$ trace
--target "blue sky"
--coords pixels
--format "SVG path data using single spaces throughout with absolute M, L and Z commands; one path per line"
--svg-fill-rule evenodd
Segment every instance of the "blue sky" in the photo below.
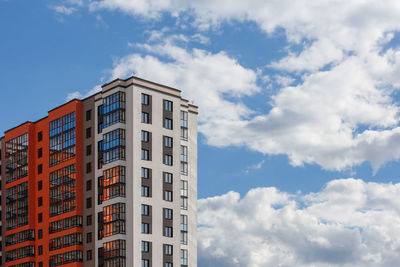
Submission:
M 181 89 L 186 97 L 200 106 L 199 139 L 199 266 L 334 266 L 390 266 L 399 259 L 388 253 L 400 248 L 400 240 L 384 234 L 400 229 L 396 198 L 388 198 L 398 189 L 400 146 L 398 91 L 400 85 L 399 8 L 394 0 L 381 5 L 379 1 L 327 1 L 311 3 L 307 1 L 265 1 L 253 0 L 246 4 L 240 1 L 124 0 L 42 0 L 36 1 L 0 0 L 0 76 L 2 80 L 0 131 L 4 131 L 27 120 L 35 120 L 47 115 L 47 111 L 73 97 L 81 97 L 96 91 L 100 85 L 117 77 L 126 78 L 134 71 L 140 77 L 169 85 Z M 282 226 L 286 212 L 293 213 L 295 229 L 304 230 L 299 223 L 310 218 L 319 223 L 306 230 L 317 234 L 311 238 L 307 235 L 297 237 L 306 241 L 298 246 L 286 242 L 283 234 L 272 235 L 271 229 L 279 226 L 283 233 L 291 230 Z M 243 227 L 236 229 L 235 219 L 247 215 L 256 219 L 259 240 Z M 239 240 L 217 239 L 223 224 L 226 229 L 241 231 Z M 345 200 L 341 211 L 336 210 L 335 189 Z M 213 213 L 219 209 L 226 209 L 232 220 L 226 221 Z M 261 208 L 252 195 L 259 195 L 259 201 L 270 195 Z M 325 209 L 344 216 L 333 217 L 321 209 L 322 202 Z M 377 239 L 374 249 L 367 239 L 372 236 Z M 363 256 L 363 252 L 381 259 L 376 261 Z M 373 220 L 387 217 L 393 224 Z M 267 217 L 257 218 L 257 212 L 265 213 Z M 263 229 L 271 221 L 276 222 L 269 229 Z M 247 211 L 246 204 L 254 208 L 253 213 Z M 371 231 L 372 225 L 385 231 Z M 394 244 L 391 249 L 382 249 L 389 243 Z M 376 195 L 385 195 L 385 199 L 376 200 Z M 372 210 L 379 210 L 380 214 L 368 214 Z M 238 253 L 241 240 L 245 248 Z M 349 191 L 355 198 L 347 199 Z M 347 248 L 352 252 L 348 255 L 344 253 Z M 231 256 L 246 253 L 238 258 Z M 358 212 L 358 220 L 352 217 Z M 343 237 L 338 242 L 335 236 Z

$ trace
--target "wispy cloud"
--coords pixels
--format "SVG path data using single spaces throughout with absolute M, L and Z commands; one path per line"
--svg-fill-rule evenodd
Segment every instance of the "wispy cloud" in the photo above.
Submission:
M 245 170 L 244 173 L 247 174 L 251 171 L 254 170 L 262 169 L 261 168 L 264 164 L 267 161 L 264 159 L 259 162 L 253 165 L 248 166 Z
M 73 99 L 81 99 L 92 95 L 96 93 L 101 91 L 101 87 L 102 86 L 98 85 L 96 86 L 87 92 L 86 93 L 82 93 L 78 91 L 73 92 L 68 94 L 66 98 L 67 101 L 69 101 Z

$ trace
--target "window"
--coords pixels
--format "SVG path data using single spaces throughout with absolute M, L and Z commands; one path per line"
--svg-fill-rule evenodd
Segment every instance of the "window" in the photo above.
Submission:
M 142 259 L 141 262 L 141 267 L 150 267 L 150 261 L 147 259 Z
M 40 197 L 38 199 L 38 207 L 41 207 L 43 204 L 43 199 L 44 198 Z
M 92 134 L 91 135 L 92 131 L 91 127 L 90 127 L 86 129 L 86 138 L 90 138 Z
M 87 145 L 86 148 L 86 154 L 87 156 L 91 155 L 92 151 L 92 146 L 91 145 Z
M 169 262 L 166 262 L 164 265 L 164 267 L 173 267 L 173 264 Z
M 38 134 L 38 142 L 41 142 L 43 139 L 43 133 L 41 130 Z
M 86 201 L 86 208 L 91 208 L 92 206 L 92 198 L 87 198 Z
M 172 192 L 173 191 L 164 191 L 164 199 L 165 201 L 169 201 L 171 202 L 173 201 Z
M 141 159 L 144 160 L 150 160 L 150 151 L 146 149 L 142 149 L 141 152 Z
M 125 171 L 126 171 L 124 166 L 117 166 L 103 171 L 103 176 L 99 177 L 99 191 L 98 189 L 99 205 L 104 201 L 106 201 L 116 197 L 125 197 L 125 184 L 126 176 Z
M 172 184 L 173 180 L 173 174 L 171 173 L 163 172 L 164 182 L 164 183 L 171 184 Z
M 73 164 L 62 168 L 50 173 L 49 179 L 50 181 L 50 217 L 65 213 L 75 209 L 76 207 L 76 171 L 75 164 Z
M 149 113 L 145 112 L 142 112 L 141 121 L 142 123 L 146 123 L 149 124 L 150 122 L 150 120 Z
M 181 204 L 180 202 L 181 206 L 182 211 L 183 210 L 187 210 L 188 208 L 188 198 L 186 197 L 181 197 Z
M 146 94 L 143 94 L 142 92 L 141 97 L 141 103 L 144 105 L 149 105 L 150 103 L 150 96 Z
M 39 148 L 38 151 L 38 158 L 42 158 L 43 154 L 43 152 L 42 148 Z
M 6 215 L 6 230 L 10 230 L 18 227 L 23 226 L 28 224 L 28 208 L 29 204 L 28 195 L 28 182 L 24 182 L 10 188 L 6 189 L 6 203 L 5 207 Z
M 86 243 L 91 243 L 92 241 L 92 233 L 90 232 L 86 234 Z
M 142 130 L 141 133 L 141 141 L 143 142 L 147 142 L 145 143 L 149 142 L 149 132 L 147 131 Z
M 104 164 L 106 164 L 112 162 L 116 160 L 125 160 L 125 130 L 123 129 L 117 129 L 115 130 L 107 133 L 103 135 L 103 140 L 99 145 L 99 149 L 100 147 L 101 151 L 99 151 L 99 156 L 102 160 Z
M 169 111 L 171 111 L 172 113 L 173 109 L 173 103 L 171 101 L 165 100 L 164 101 L 164 110 Z
M 38 180 L 38 191 L 42 190 L 42 185 L 43 183 L 41 179 L 39 182 Z
M 181 135 L 181 140 L 187 141 L 188 139 L 188 129 L 186 128 L 181 127 L 181 132 L 180 137 Z
M 87 110 L 86 113 L 86 121 L 90 121 L 91 120 L 92 110 Z
M 6 157 L 5 158 L 5 166 L 8 166 L 5 169 L 6 179 L 6 183 L 9 183 L 18 179 L 28 176 L 28 134 L 24 134 L 6 142 L 5 153 Z
M 166 226 L 165 228 L 164 226 L 164 236 L 167 237 L 173 237 L 173 232 L 172 227 L 170 227 Z
M 173 162 L 172 155 L 165 154 L 164 157 L 164 164 L 167 165 L 172 166 L 173 164 Z
M 120 91 L 108 96 L 103 99 L 103 105 L 98 106 L 98 133 L 101 133 L 103 129 L 116 123 L 125 123 L 125 114 L 126 96 L 124 92 Z
M 146 241 L 141 241 L 141 251 L 144 252 L 149 252 L 150 250 L 150 242 Z
M 180 230 L 183 231 L 187 231 L 188 229 L 187 227 L 188 219 L 187 215 L 181 215 L 180 222 Z
M 106 237 L 118 234 L 125 234 L 126 226 L 125 222 L 126 218 L 126 210 L 125 203 L 116 203 L 108 206 L 103 207 L 103 211 L 98 213 L 98 223 L 99 227 L 98 238 L 101 239 L 104 237 Z
M 180 161 L 183 162 L 187 163 L 188 161 L 188 147 L 186 146 L 181 145 L 180 154 Z
M 86 224 L 87 226 L 92 225 L 92 215 L 88 215 L 86 218 Z
M 164 244 L 164 255 L 171 256 L 173 255 L 173 247 L 172 245 Z
M 43 254 L 43 246 L 41 245 L 39 246 L 38 247 L 38 254 L 41 255 Z
M 149 187 L 147 186 L 142 186 L 141 189 L 141 196 L 145 197 L 149 197 L 150 195 L 149 191 Z
M 165 136 L 164 137 L 164 146 L 167 147 L 172 148 L 173 146 L 173 139 L 171 137 Z
M 53 166 L 62 162 L 70 159 L 75 157 L 75 146 L 76 140 L 75 133 L 76 135 L 75 126 L 75 112 L 73 112 L 55 120 L 51 121 L 49 126 L 50 128 L 50 166 Z
M 38 221 L 39 223 L 43 221 L 43 215 L 44 214 L 40 213 L 38 215 Z
M 150 215 L 150 206 L 148 205 L 142 204 L 141 207 L 141 215 L 148 216 Z
M 181 265 L 186 265 L 187 267 L 188 263 L 188 251 L 185 249 L 181 249 L 181 256 L 180 254 L 181 260 Z
M 90 260 L 92 260 L 92 250 L 87 250 L 87 255 L 86 259 L 89 261 Z
M 42 164 L 39 164 L 38 167 L 38 174 L 42 174 L 43 170 L 43 168 Z
M 118 239 L 120 240 L 114 240 L 103 244 L 102 251 L 103 252 L 99 253 L 102 257 L 104 262 L 104 264 L 98 266 L 113 267 L 125 267 L 126 265 L 125 259 L 126 255 L 126 241 L 124 240 Z
M 172 120 L 172 119 L 165 118 L 164 121 L 164 128 L 169 129 L 173 130 L 171 129 L 173 129 Z
M 90 173 L 92 170 L 91 162 L 88 162 L 86 165 L 86 173 Z
M 150 176 L 150 169 L 142 167 L 141 170 L 141 178 L 148 179 Z
M 164 219 L 171 220 L 173 219 L 173 211 L 172 209 L 164 208 Z
M 38 231 L 38 239 L 42 239 L 43 237 L 43 231 L 44 230 L 40 229 Z
M 184 197 L 188 197 L 188 182 L 184 180 L 181 180 L 181 196 Z
M 146 223 L 142 223 L 141 226 L 141 232 L 145 234 L 150 234 L 150 224 Z
M 87 182 L 86 180 L 86 191 L 90 191 L 92 187 L 92 180 L 88 180 Z
M 43 262 L 39 262 L 39 267 L 43 267 Z
M 184 245 L 187 245 L 187 232 L 183 231 L 181 231 L 180 236 L 180 243 Z

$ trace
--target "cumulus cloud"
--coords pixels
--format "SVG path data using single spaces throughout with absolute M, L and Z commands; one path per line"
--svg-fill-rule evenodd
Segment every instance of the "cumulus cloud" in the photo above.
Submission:
M 367 183 L 356 179 L 341 179 L 329 182 L 320 192 L 303 195 L 299 194 L 295 195 L 279 191 L 275 188 L 254 188 L 241 198 L 237 192 L 230 192 L 224 195 L 199 200 L 199 226 L 198 230 L 199 246 L 199 266 L 204 267 L 218 266 L 223 267 L 241 266 L 245 267 L 292 266 L 345 266 L 352 267 L 385 266 L 389 267 L 396 266 L 400 260 L 399 252 L 400 246 L 400 184 Z
M 69 101 L 73 99 L 82 99 L 92 95 L 96 93 L 101 91 L 101 86 L 99 85 L 97 85 L 90 90 L 85 93 L 82 94 L 81 92 L 77 91 L 72 92 L 67 95 L 66 100 Z
M 148 55 L 134 54 L 124 57 L 115 63 L 111 76 L 124 75 L 134 70 L 141 76 L 182 89 L 188 98 L 195 100 L 201 107 L 199 130 L 206 136 L 208 144 L 216 146 L 245 145 L 253 150 L 272 155 L 286 154 L 293 165 L 318 164 L 328 170 L 342 170 L 369 160 L 375 171 L 386 162 L 400 158 L 400 147 L 399 108 L 393 95 L 400 87 L 400 47 L 392 47 L 390 42 L 400 30 L 398 19 L 400 8 L 398 1 L 347 1 L 343 0 L 316 2 L 303 0 L 293 2 L 288 0 L 276 1 L 253 0 L 249 2 L 224 0 L 220 1 L 142 0 L 100 0 L 91 2 L 92 10 L 104 9 L 117 10 L 136 16 L 154 19 L 160 18 L 163 13 L 168 13 L 177 18 L 178 23 L 187 24 L 189 20 L 196 28 L 203 29 L 228 25 L 230 21 L 243 22 L 255 22 L 268 36 L 282 28 L 287 40 L 287 55 L 273 62 L 264 62 L 269 69 L 273 69 L 279 75 L 271 75 L 243 67 L 235 58 L 223 52 L 213 53 L 198 49 L 184 50 L 176 42 L 190 42 L 196 39 L 206 45 L 208 39 L 202 35 L 188 36 L 177 34 L 166 37 L 167 28 L 151 32 L 150 41 L 158 41 L 162 44 L 144 44 L 136 46 L 145 50 Z M 251 106 L 245 106 L 242 101 L 243 96 L 255 96 L 264 86 L 268 88 L 275 87 L 274 95 L 268 100 L 272 109 L 260 113 L 253 112 Z M 268 86 L 257 81 L 269 82 Z

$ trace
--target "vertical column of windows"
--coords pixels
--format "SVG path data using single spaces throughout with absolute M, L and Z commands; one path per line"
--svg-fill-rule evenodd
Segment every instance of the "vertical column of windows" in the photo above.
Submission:
M 28 135 L 27 133 L 17 137 L 6 142 L 5 149 L 5 156 L 6 178 L 6 183 L 9 183 L 18 179 L 24 178 L 24 177 L 28 176 Z
M 187 141 L 188 139 L 188 112 L 184 111 L 181 111 L 180 114 L 180 124 L 181 130 L 180 134 L 181 140 Z
M 19 227 L 23 226 L 28 224 L 28 183 L 24 182 L 16 186 L 6 189 L 6 230 L 10 230 Z
M 183 175 L 188 175 L 188 147 L 183 145 L 181 145 L 180 150 L 180 155 L 181 173 Z
M 184 180 L 181 180 L 181 191 L 180 189 L 181 197 L 181 209 L 186 210 L 188 209 L 188 182 Z
M 99 195 L 98 198 L 98 203 L 100 204 L 103 202 L 116 197 L 125 197 L 126 170 L 124 166 L 117 166 L 110 169 L 103 171 L 103 176 L 99 177 L 98 188 Z
M 63 168 L 50 173 L 49 182 L 50 180 L 50 217 L 54 216 L 74 210 L 76 207 L 76 173 L 75 164 L 73 164 Z
M 126 215 L 125 207 L 125 203 L 118 203 L 104 207 L 103 206 L 103 211 L 98 213 L 99 228 L 98 237 L 100 239 L 110 236 L 118 234 L 125 234 L 126 229 L 125 225 Z
M 188 219 L 187 215 L 181 215 L 180 220 L 180 229 L 181 233 L 180 240 L 181 244 L 186 245 L 187 245 L 187 241 L 188 225 Z
M 126 117 L 125 119 L 126 98 L 126 94 L 120 91 L 104 98 L 103 101 L 103 105 L 98 106 L 98 133 L 101 133 L 105 128 L 117 123 L 125 123 Z
M 51 121 L 49 126 L 50 128 L 50 166 L 53 166 L 70 159 L 75 157 L 76 151 L 76 132 L 75 128 L 76 124 L 75 116 L 75 112 L 73 112 L 55 120 Z

